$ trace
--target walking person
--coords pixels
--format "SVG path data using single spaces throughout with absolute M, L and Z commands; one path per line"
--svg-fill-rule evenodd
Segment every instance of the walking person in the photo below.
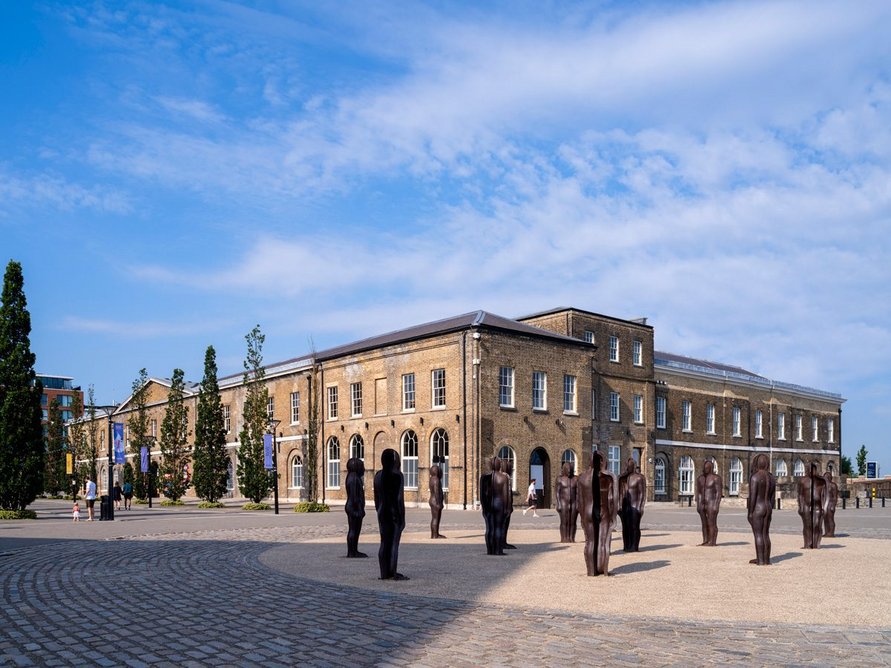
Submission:
M 133 486 L 131 482 L 127 481 L 123 485 L 122 489 L 124 501 L 124 509 L 130 510 L 132 505 L 133 490 Z
M 88 517 L 87 521 L 94 521 L 94 507 L 97 491 L 96 484 L 93 480 L 89 479 L 86 484 L 85 493 L 84 497 L 87 504 Z
M 75 522 L 79 522 L 80 520 L 80 514 L 79 505 L 77 501 L 75 501 L 73 505 L 73 521 Z
M 533 511 L 533 517 L 539 517 L 537 514 L 537 508 L 536 479 L 532 479 L 528 487 L 526 500 L 527 504 L 527 508 L 523 512 L 524 517 L 530 509 Z
M 115 510 L 120 510 L 120 506 L 122 498 L 122 489 L 119 482 L 116 481 L 113 490 L 113 497 Z

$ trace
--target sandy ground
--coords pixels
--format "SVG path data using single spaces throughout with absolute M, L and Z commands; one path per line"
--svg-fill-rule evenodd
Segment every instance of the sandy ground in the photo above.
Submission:
M 623 554 L 620 533 L 614 534 L 609 577 L 586 577 L 581 531 L 575 544 L 554 543 L 554 530 L 511 530 L 510 541 L 519 547 L 504 557 L 487 556 L 481 532 L 453 529 L 446 540 L 431 540 L 427 532 L 404 533 L 398 570 L 412 579 L 402 582 L 378 581 L 377 533 L 370 533 L 359 545 L 369 559 L 346 559 L 345 539 L 323 539 L 274 547 L 262 556 L 264 563 L 273 569 L 306 578 L 379 591 L 400 592 L 538 610 L 579 611 L 600 615 L 663 617 L 682 619 L 853 625 L 891 627 L 891 541 L 847 537 L 825 540 L 819 551 L 801 549 L 801 535 L 778 534 L 772 537 L 772 566 L 760 567 L 748 563 L 755 555 L 751 534 L 722 532 L 716 548 L 699 547 L 700 532 L 644 531 L 639 553 Z

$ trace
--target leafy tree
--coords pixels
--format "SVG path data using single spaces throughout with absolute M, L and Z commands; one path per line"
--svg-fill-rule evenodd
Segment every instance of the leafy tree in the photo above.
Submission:
M 58 495 L 60 491 L 64 490 L 66 485 L 66 452 L 64 436 L 64 424 L 58 399 L 53 399 L 49 404 L 46 438 L 46 459 L 44 479 L 44 493 L 53 496 Z
M 173 372 L 167 406 L 161 427 L 160 449 L 161 453 L 161 473 L 163 482 L 162 492 L 169 498 L 175 501 L 179 500 L 190 485 L 187 468 L 191 458 L 191 449 L 188 444 L 188 408 L 183 402 L 185 384 L 183 370 L 176 368 Z
M 96 420 L 96 409 L 95 400 L 94 387 L 92 384 L 88 386 L 87 427 L 87 470 L 89 479 L 97 483 L 97 490 L 99 487 L 97 463 L 99 448 L 99 426 Z
M 319 427 L 319 403 L 318 399 L 319 395 L 318 383 L 314 382 L 316 367 L 314 363 L 310 383 L 308 405 L 308 422 L 307 437 L 303 443 L 303 455 L 305 464 L 304 471 L 304 482 L 308 501 L 314 502 L 318 500 L 318 470 L 319 451 L 318 447 Z
M 194 447 L 193 484 L 198 497 L 209 502 L 216 502 L 226 494 L 229 459 L 226 448 L 226 438 L 223 409 L 217 377 L 218 372 L 214 346 L 208 346 L 205 357 L 203 378 L 198 392 Z
M 75 418 L 68 427 L 67 440 L 68 451 L 72 454 L 74 465 L 74 478 L 72 488 L 72 501 L 76 500 L 84 474 L 84 465 L 87 455 L 87 449 L 83 418 L 83 403 L 79 392 L 77 392 L 72 402 L 72 413 Z
M 142 368 L 131 386 L 131 398 L 130 402 L 134 409 L 131 413 L 128 422 L 131 450 L 135 462 L 140 462 L 140 472 L 141 470 L 141 449 L 144 445 L 151 450 L 152 440 L 149 434 L 149 419 L 147 410 L 148 392 L 148 375 L 145 368 Z M 146 500 L 148 497 L 143 474 L 133 480 L 135 497 L 140 500 Z
M 852 476 L 852 462 L 849 456 L 841 456 L 841 475 Z
M 257 324 L 245 337 L 247 344 L 247 354 L 244 364 L 244 383 L 246 390 L 243 412 L 243 428 L 239 435 L 239 451 L 237 473 L 241 494 L 255 503 L 260 503 L 269 493 L 272 482 L 270 474 L 264 467 L 264 452 L 263 439 L 268 423 L 267 407 L 268 403 L 268 391 L 264 383 L 265 371 L 262 365 L 262 348 L 265 338 Z
M 865 444 L 862 444 L 856 455 L 856 461 L 858 473 L 859 476 L 865 476 L 867 471 L 867 459 L 868 451 L 865 446 Z
M 135 480 L 135 474 L 133 465 L 129 461 L 124 464 L 122 474 L 122 484 L 128 482 L 132 485 Z

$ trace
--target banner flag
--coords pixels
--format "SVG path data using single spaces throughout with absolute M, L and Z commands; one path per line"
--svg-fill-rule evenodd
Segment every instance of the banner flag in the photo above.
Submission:
M 142 446 L 140 452 L 141 465 L 140 469 L 142 473 L 149 473 L 149 454 L 147 446 Z
M 72 453 L 66 453 L 66 475 L 73 475 L 73 457 Z
M 113 423 L 114 445 L 114 464 L 124 464 L 126 460 L 124 448 L 124 423 Z
M 273 438 L 272 434 L 264 434 L 264 469 L 270 470 L 274 468 L 273 461 Z

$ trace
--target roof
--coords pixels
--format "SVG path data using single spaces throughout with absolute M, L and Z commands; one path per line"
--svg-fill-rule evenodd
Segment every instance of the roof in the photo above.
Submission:
M 720 371 L 749 376 L 758 379 L 767 380 L 766 378 L 741 367 L 690 357 L 680 355 L 661 351 L 654 351 L 654 357 L 657 364 L 661 360 L 698 367 L 704 370 Z
M 518 321 L 522 321 L 530 319 L 569 311 L 577 313 L 631 325 L 642 327 L 653 330 L 653 326 L 646 324 L 646 318 L 626 319 L 611 316 L 573 307 L 557 307 L 551 309 L 526 315 L 515 319 Z

